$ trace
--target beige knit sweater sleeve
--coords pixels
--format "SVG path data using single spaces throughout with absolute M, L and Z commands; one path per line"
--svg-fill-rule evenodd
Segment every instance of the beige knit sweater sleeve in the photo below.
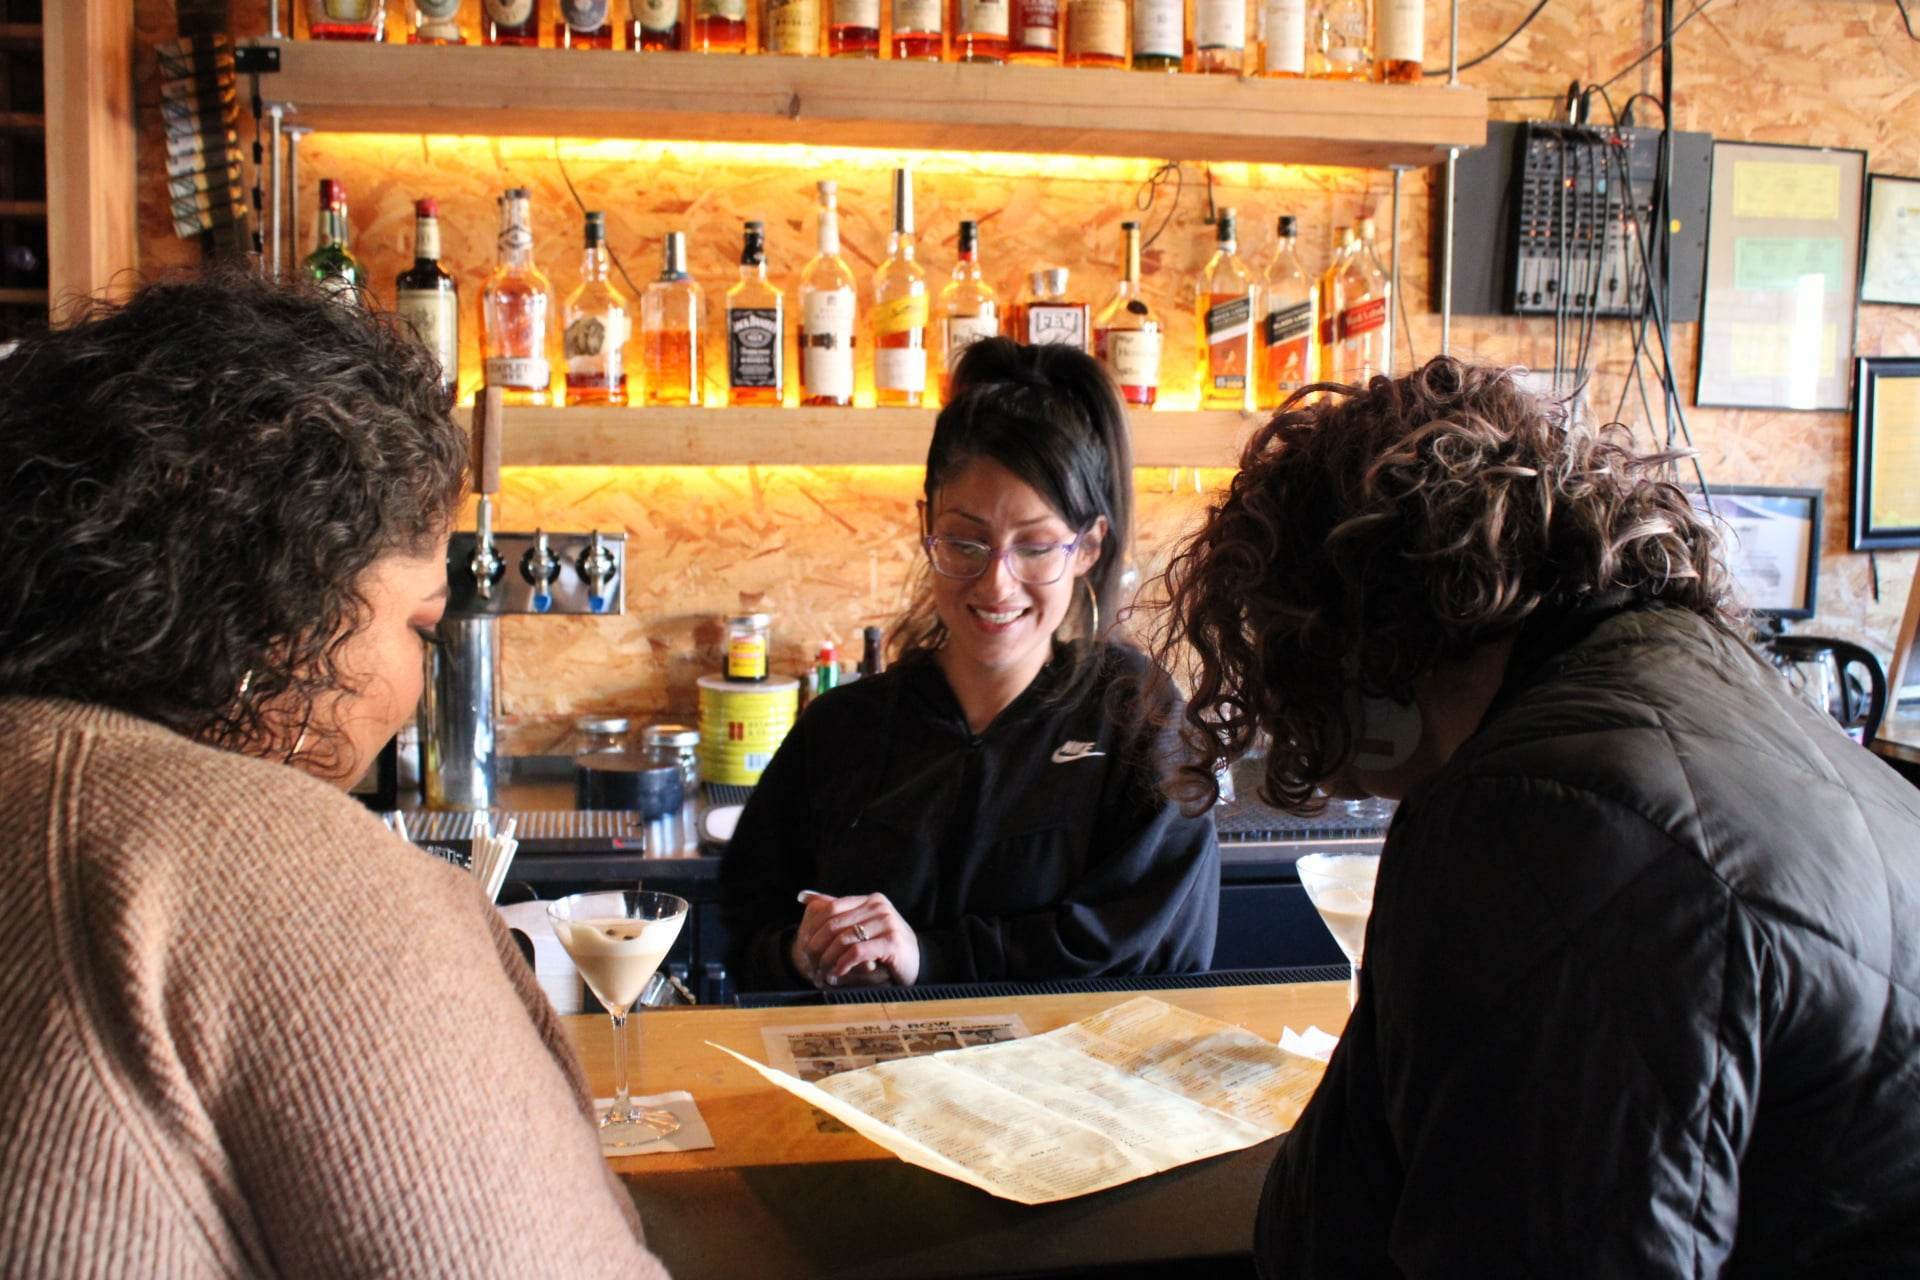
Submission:
M 155 1202 L 184 1206 L 225 1270 L 293 1276 L 664 1276 L 644 1244 L 631 1202 L 600 1157 L 580 1075 L 557 1021 L 472 878 L 406 846 L 354 801 L 289 769 L 209 751 L 146 728 L 65 736 L 55 754 L 47 846 L 53 928 L 69 932 L 66 971 L 94 1070 L 112 1107 L 102 1122 L 147 1125 L 152 1138 L 131 1177 L 155 1181 Z

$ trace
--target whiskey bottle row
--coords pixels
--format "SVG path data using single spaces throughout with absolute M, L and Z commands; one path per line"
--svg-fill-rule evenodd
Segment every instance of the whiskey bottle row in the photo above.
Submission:
M 813 56 L 991 63 L 1012 62 L 1212 74 L 1369 79 L 1401 84 L 1420 80 L 1424 47 L 1425 0 L 757 0 L 757 34 L 749 31 L 748 0 L 617 0 L 628 13 L 616 17 L 613 0 L 556 0 L 553 19 L 547 17 L 548 0 L 478 0 L 480 40 L 485 44 L 607 50 Z M 376 41 L 388 37 L 387 0 L 308 0 L 310 35 L 318 39 Z M 413 44 L 465 44 L 463 18 L 477 0 L 408 0 Z
M 556 311 L 551 281 L 535 264 L 528 191 L 515 187 L 501 197 L 496 267 L 481 290 L 483 382 L 501 388 L 509 404 L 698 406 L 707 402 L 706 360 L 725 359 L 726 405 L 773 408 L 786 402 L 790 376 L 803 406 L 844 407 L 854 404 L 856 345 L 863 333 L 871 345 L 876 405 L 912 408 L 946 398 L 951 372 L 970 343 L 1004 333 L 1026 343 L 1076 345 L 1105 363 L 1127 403 L 1150 409 L 1159 398 L 1166 327 L 1141 290 L 1141 226 L 1123 222 L 1122 275 L 1099 309 L 1075 296 L 1066 267 L 1036 268 L 1010 306 L 984 277 L 978 222 L 959 223 L 957 261 L 937 294 L 918 256 L 911 174 L 894 171 L 892 231 L 865 295 L 840 250 L 836 183 L 817 183 L 816 250 L 786 291 L 770 279 L 764 223 L 744 223 L 738 280 L 725 292 L 721 332 L 707 334 L 705 292 L 689 272 L 685 232 L 665 235 L 659 273 L 642 291 L 635 308 L 611 281 L 604 213 L 585 214 L 580 282 Z M 1263 272 L 1248 265 L 1239 253 L 1238 213 L 1224 208 L 1216 220 L 1216 250 L 1193 289 L 1201 406 L 1210 409 L 1267 409 L 1316 379 L 1361 382 L 1392 369 L 1389 281 L 1374 249 L 1372 220 L 1342 231 L 1333 260 L 1314 277 L 1301 265 L 1294 217 L 1279 218 L 1277 247 Z M 415 262 L 395 280 L 395 309 L 439 359 L 444 386 L 458 386 L 460 308 L 457 282 L 441 266 L 437 202 L 416 202 Z M 308 276 L 351 299 L 365 299 L 368 281 L 350 248 L 346 189 L 329 178 L 322 181 L 318 243 L 304 263 Z M 639 368 L 631 386 L 627 361 L 636 308 Z M 549 357 L 557 327 L 562 358 L 558 371 Z M 790 330 L 798 368 L 787 368 Z

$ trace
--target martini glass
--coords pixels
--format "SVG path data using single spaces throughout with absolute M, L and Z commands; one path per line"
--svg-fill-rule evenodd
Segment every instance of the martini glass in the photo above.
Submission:
M 1301 884 L 1350 963 L 1349 1000 L 1350 1008 L 1357 1004 L 1359 970 L 1362 964 L 1366 929 L 1371 908 L 1379 861 L 1378 854 L 1314 854 L 1302 855 L 1295 864 Z
M 612 891 L 571 895 L 549 904 L 547 912 L 556 933 L 584 980 L 612 1017 L 616 1089 L 614 1101 L 599 1123 L 603 1152 L 628 1152 L 674 1132 L 681 1126 L 667 1109 L 637 1110 L 631 1105 L 626 1029 L 627 1017 L 680 933 L 690 904 L 676 895 L 646 891 Z

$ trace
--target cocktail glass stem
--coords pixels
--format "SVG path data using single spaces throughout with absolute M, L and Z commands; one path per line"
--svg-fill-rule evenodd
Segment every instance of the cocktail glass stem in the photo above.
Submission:
M 601 1122 L 603 1126 L 627 1124 L 637 1120 L 630 1103 L 629 1065 L 627 1041 L 627 1013 L 610 1014 L 612 1022 L 615 1083 L 615 1096 L 611 1107 Z

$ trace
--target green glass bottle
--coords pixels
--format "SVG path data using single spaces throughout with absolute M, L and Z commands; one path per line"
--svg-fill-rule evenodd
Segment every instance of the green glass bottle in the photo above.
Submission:
M 361 266 L 348 247 L 349 225 L 346 193 L 343 185 L 332 179 L 321 179 L 316 246 L 303 261 L 304 270 L 321 288 L 357 305 L 366 282 Z

